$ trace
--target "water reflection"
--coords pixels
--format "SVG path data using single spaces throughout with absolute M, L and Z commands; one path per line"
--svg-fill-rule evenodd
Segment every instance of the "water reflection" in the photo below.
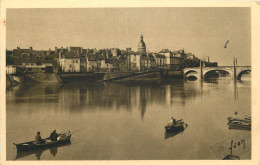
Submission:
M 62 147 L 70 145 L 72 143 L 69 143 L 65 144 L 61 144 L 57 146 L 54 146 L 50 148 L 36 149 L 28 151 L 21 151 L 17 152 L 15 160 L 20 159 L 24 157 L 26 157 L 30 155 L 34 155 L 37 160 L 40 160 L 42 155 L 45 151 L 50 150 L 50 154 L 54 157 L 57 155 L 58 151 L 58 147 Z
M 39 159 L 40 161 L 40 158 L 43 152 L 43 150 L 40 150 L 38 151 L 34 154 L 38 161 Z
M 141 84 L 108 83 L 102 83 L 86 84 L 80 83 L 76 84 L 52 85 L 35 84 L 19 85 L 9 90 L 9 93 L 14 93 L 15 97 L 13 97 L 15 103 L 33 102 L 36 103 L 40 102 L 43 103 L 58 103 L 60 110 L 66 109 L 73 113 L 78 113 L 83 111 L 110 110 L 119 110 L 123 109 L 130 111 L 134 108 L 140 110 L 141 117 L 143 120 L 148 104 L 154 104 L 170 106 L 174 104 L 180 104 L 184 106 L 187 100 L 196 97 L 196 95 L 200 95 L 203 90 L 193 85 L 188 85 L 182 80 L 178 80 L 176 81 L 155 83 Z M 12 100 L 7 100 L 7 103 L 12 102 Z
M 60 106 L 68 106 L 72 113 L 84 111 L 106 110 L 117 110 L 124 109 L 130 112 L 133 108 L 135 109 L 139 109 L 141 114 L 141 118 L 143 119 L 147 109 L 147 105 L 152 104 L 165 105 L 170 106 L 174 104 L 180 104 L 184 105 L 188 98 L 193 98 L 201 92 L 193 86 L 184 86 L 184 81 L 179 81 L 174 83 L 168 84 L 164 82 L 159 84 L 134 84 L 112 83 L 93 84 L 73 86 L 67 85 L 63 86 L 60 92 L 59 100 Z
M 56 146 L 51 148 L 50 147 L 50 152 L 53 156 L 54 157 L 55 157 L 58 151 L 58 147 Z

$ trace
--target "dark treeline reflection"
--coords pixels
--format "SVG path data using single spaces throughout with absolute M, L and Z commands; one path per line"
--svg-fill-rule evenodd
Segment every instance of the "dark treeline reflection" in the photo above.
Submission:
M 15 103 L 23 102 L 50 103 L 59 103 L 60 109 L 68 109 L 72 112 L 102 110 L 109 110 L 114 109 L 118 110 L 123 109 L 130 111 L 134 108 L 140 109 L 143 118 L 147 105 L 156 104 L 168 105 L 177 104 L 181 104 L 185 105 L 185 101 L 189 98 L 193 98 L 200 93 L 200 89 L 193 85 L 185 85 L 186 83 L 181 80 L 170 82 L 133 83 L 95 83 L 91 84 L 81 83 L 65 84 L 61 85 L 57 84 L 34 84 L 22 85 L 9 89 L 9 94 L 7 90 L 7 95 L 14 95 Z

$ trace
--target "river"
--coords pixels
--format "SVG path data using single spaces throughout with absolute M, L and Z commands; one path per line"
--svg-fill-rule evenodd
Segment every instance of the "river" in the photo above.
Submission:
M 214 160 L 221 159 L 230 153 L 230 146 L 231 140 L 238 143 L 245 139 L 245 146 L 240 145 L 233 149 L 233 155 L 240 156 L 240 159 L 251 159 L 251 131 L 228 129 L 227 117 L 240 117 L 251 116 L 251 78 L 245 75 L 242 80 L 235 82 L 228 78 L 215 79 L 215 81 L 207 82 L 176 80 L 168 81 L 159 81 L 147 83 L 95 83 L 91 84 L 85 83 L 63 84 L 29 84 L 16 86 L 7 90 L 6 95 L 6 136 L 7 160 L 91 160 L 194 160 L 209 159 Z M 19 143 L 33 140 L 37 131 L 41 131 L 41 137 L 48 137 L 54 128 L 58 133 L 72 131 L 71 144 L 26 154 L 16 159 L 16 149 L 13 143 Z M 164 126 L 169 123 L 172 116 L 178 119 L 182 119 L 189 125 L 184 131 L 176 135 L 165 133 Z M 237 115 L 233 114 L 237 111 Z

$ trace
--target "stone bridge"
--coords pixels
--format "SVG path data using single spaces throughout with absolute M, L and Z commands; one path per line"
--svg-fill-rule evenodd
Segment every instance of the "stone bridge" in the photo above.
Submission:
M 220 66 L 216 67 L 188 67 L 184 69 L 183 70 L 185 77 L 194 76 L 200 79 L 204 79 L 208 77 L 212 72 L 220 71 L 224 71 L 229 73 L 229 74 L 233 76 L 231 77 L 235 80 L 241 80 L 242 75 L 247 72 L 250 71 L 251 71 L 251 66 Z

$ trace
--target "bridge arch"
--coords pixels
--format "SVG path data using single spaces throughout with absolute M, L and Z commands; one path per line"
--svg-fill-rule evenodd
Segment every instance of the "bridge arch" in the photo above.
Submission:
M 212 73 L 218 71 L 222 71 L 226 72 L 231 75 L 230 71 L 223 69 L 211 69 L 213 70 L 209 70 L 203 73 L 203 77 L 204 79 L 208 77 L 210 73 Z
M 183 73 L 186 75 L 188 75 L 190 73 L 194 73 L 192 72 L 199 73 L 197 71 L 192 69 L 193 70 L 188 70 Z
M 243 70 L 238 73 L 237 76 L 237 80 L 241 80 L 241 78 L 243 75 L 244 74 L 248 72 L 251 72 L 251 70 L 249 69 L 245 70 Z

